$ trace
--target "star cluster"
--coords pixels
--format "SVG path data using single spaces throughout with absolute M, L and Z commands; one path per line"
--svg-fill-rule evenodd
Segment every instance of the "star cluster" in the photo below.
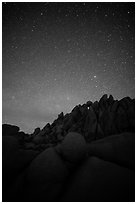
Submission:
M 62 110 L 65 113 L 70 112 L 75 105 L 84 103 L 89 100 L 93 101 L 98 100 L 104 93 L 111 94 L 117 99 L 127 96 L 134 98 L 135 86 L 135 66 L 134 62 L 135 26 L 135 3 L 99 3 L 83 2 L 79 3 L 69 2 L 64 3 L 58 2 L 28 3 L 30 2 L 22 3 L 5 2 L 2 6 L 3 12 L 3 17 L 2 21 L 3 25 L 3 91 L 3 122 L 19 125 L 25 131 L 30 131 L 39 125 L 41 127 L 48 122 L 52 122 Z

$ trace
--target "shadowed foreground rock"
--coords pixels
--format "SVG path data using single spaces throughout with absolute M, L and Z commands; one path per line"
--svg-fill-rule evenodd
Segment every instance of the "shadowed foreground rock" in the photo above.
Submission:
M 26 134 L 20 131 L 19 127 L 6 124 L 2 126 L 3 131 L 2 148 L 2 197 L 2 201 L 21 202 L 42 202 L 53 201 L 76 202 L 108 202 L 118 201 L 129 202 L 135 200 L 135 100 L 128 97 L 124 98 L 120 101 L 116 100 L 111 96 L 104 95 L 100 100 L 93 103 L 89 101 L 85 104 L 76 106 L 71 113 L 64 115 L 63 113 L 59 114 L 57 119 L 51 124 L 48 123 L 43 129 L 36 128 L 32 134 Z

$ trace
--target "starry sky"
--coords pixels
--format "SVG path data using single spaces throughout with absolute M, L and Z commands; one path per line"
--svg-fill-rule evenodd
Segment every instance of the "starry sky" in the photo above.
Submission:
M 18 125 L 24 132 L 32 132 L 35 127 L 42 127 L 48 122 L 52 122 L 56 119 L 58 114 L 63 111 L 65 113 L 70 112 L 76 105 L 86 103 L 89 99 L 93 102 L 100 99 L 103 94 L 112 94 L 115 99 L 120 99 L 126 96 L 135 97 L 135 52 L 134 48 L 135 42 L 135 12 L 134 3 L 121 3 L 79 2 L 48 2 L 36 3 L 24 2 L 26 3 L 3 2 L 2 5 L 2 113 L 2 117 L 3 123 L 8 123 Z

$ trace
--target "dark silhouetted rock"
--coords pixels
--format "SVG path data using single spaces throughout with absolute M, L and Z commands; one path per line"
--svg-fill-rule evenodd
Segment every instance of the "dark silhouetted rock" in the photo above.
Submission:
M 128 133 L 123 133 L 118 135 L 114 135 L 95 141 L 90 144 L 88 144 L 88 151 L 90 155 L 93 155 L 108 161 L 117 163 L 118 164 L 122 166 L 126 166 L 126 167 L 134 169 L 135 159 L 135 145 L 134 143 L 135 139 L 135 135 L 134 133 L 130 133 L 126 132 Z
M 92 107 L 94 110 L 97 115 L 99 110 L 99 105 L 98 101 L 95 101 L 92 105 Z
M 102 160 L 96 157 L 91 157 L 83 163 L 77 170 L 77 173 L 71 178 L 70 179 L 69 185 L 61 200 L 63 202 L 116 202 L 129 202 L 134 201 L 134 182 L 135 178 L 134 171 L 122 167 L 107 161 Z
M 127 110 L 131 105 L 132 107 L 132 102 L 133 100 L 129 97 L 125 97 L 119 101 L 119 104 L 122 105 L 125 110 Z
M 90 101 L 89 100 L 86 104 L 88 108 L 89 107 L 92 106 L 92 102 Z
M 64 115 L 62 111 L 58 116 L 59 117 L 57 118 L 62 120 L 64 117 Z
M 8 136 L 4 136 L 2 142 L 2 164 L 2 177 L 3 195 L 3 200 L 6 200 L 7 202 L 8 196 L 8 192 L 10 185 L 12 185 L 15 181 L 17 177 L 21 172 L 25 170 L 25 169 L 30 163 L 38 153 L 38 152 L 30 150 L 23 150 L 19 149 L 19 147 L 18 140 L 14 137 Z M 9 201 L 11 201 L 10 199 Z
M 6 124 L 2 126 L 2 133 L 4 136 L 2 142 L 2 152 L 3 160 L 2 164 L 3 172 L 2 178 L 3 186 L 3 201 L 16 202 L 46 202 L 75 201 L 79 202 L 120 201 L 127 202 L 134 201 L 135 191 L 134 179 L 135 175 L 135 100 L 128 97 L 118 100 L 114 100 L 113 96 L 105 94 L 100 100 L 93 103 L 90 101 L 82 105 L 78 105 L 68 114 L 60 113 L 52 124 L 47 123 L 42 129 L 36 128 L 32 134 L 27 134 L 23 132 L 19 132 L 19 127 Z
M 104 133 L 99 123 L 98 122 L 96 134 L 96 139 L 99 139 L 104 137 Z
M 62 193 L 63 189 L 63 184 L 68 175 L 68 171 L 65 165 L 57 153 L 54 148 L 48 148 L 48 149 L 44 151 L 34 159 L 28 169 L 27 174 L 28 185 L 26 187 L 26 191 L 28 201 L 33 201 L 31 202 L 38 201 L 55 201 L 60 193 Z
M 34 143 L 36 144 L 47 143 L 48 140 L 48 136 L 44 135 L 45 134 L 41 131 L 38 135 L 37 134 L 33 140 Z
M 119 102 L 116 100 L 113 104 L 111 108 L 112 113 L 113 112 L 116 112 L 119 105 Z
M 123 107 L 121 106 L 119 106 L 117 111 L 116 116 L 115 123 L 117 128 L 120 133 L 125 132 L 129 130 L 129 124 L 127 114 Z
M 132 101 L 132 105 L 128 108 L 127 113 L 128 118 L 130 126 L 130 130 L 131 132 L 135 132 L 135 101 Z
M 90 106 L 88 111 L 87 114 L 87 115 L 84 126 L 85 137 L 87 141 L 90 140 L 94 140 L 96 136 L 97 122 L 97 118 L 93 108 L 91 107 L 93 106 Z
M 35 149 L 35 144 L 31 142 L 27 143 L 25 143 L 24 148 L 27 149 Z
M 3 124 L 2 127 L 2 135 L 5 136 L 5 135 L 9 136 L 16 135 L 19 131 L 19 127 L 17 126 L 12 125 L 8 124 Z
M 43 136 L 44 133 L 45 134 L 49 134 L 51 130 L 51 126 L 48 122 L 44 128 L 43 128 L 41 132 Z
M 101 128 L 103 131 L 105 136 L 108 136 L 109 135 L 118 133 L 118 131 L 116 127 L 115 122 L 116 115 L 115 113 L 110 111 L 107 109 L 105 110 L 104 110 L 100 118 L 100 124 Z
M 34 137 L 38 134 L 40 133 L 40 128 L 38 128 L 40 127 L 36 128 L 32 134 L 33 138 Z
M 61 149 L 61 151 L 65 160 L 72 162 L 78 162 L 83 159 L 86 155 L 86 144 L 85 140 L 83 136 L 75 132 L 71 132 L 67 134 L 60 147 Z
M 112 105 L 114 101 L 114 99 L 112 95 L 110 95 L 108 99 L 109 106 L 110 105 Z
M 56 128 L 56 133 L 58 141 L 62 141 L 64 139 L 63 134 L 63 125 L 58 125 Z
M 100 105 L 101 109 L 105 109 L 107 107 L 107 103 L 108 97 L 107 99 L 107 94 L 104 94 L 100 100 L 99 101 L 99 107 Z

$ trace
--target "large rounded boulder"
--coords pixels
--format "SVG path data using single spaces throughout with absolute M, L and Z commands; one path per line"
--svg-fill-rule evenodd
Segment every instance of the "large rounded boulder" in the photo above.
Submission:
M 14 190 L 13 187 L 15 181 L 20 174 L 20 173 L 24 171 L 30 163 L 35 157 L 38 153 L 38 152 L 30 150 L 24 150 L 19 149 L 19 145 L 18 140 L 14 137 L 8 136 L 4 136 L 2 140 L 2 177 L 3 199 L 4 203 L 6 201 L 11 201 L 11 200 L 11 199 L 15 198 L 15 200 L 12 200 L 12 201 L 15 201 L 16 199 L 16 196 L 12 195 L 11 190 L 15 192 L 15 188 Z M 22 185 L 21 183 L 20 185 Z
M 116 163 L 122 166 L 125 166 L 131 169 L 134 169 L 135 159 L 135 134 L 133 133 L 126 132 L 124 133 L 110 136 L 93 142 L 92 143 L 87 145 L 88 149 L 88 154 L 91 155 L 96 156 L 105 160 Z
M 28 184 L 27 182 L 26 193 L 26 200 L 31 202 L 36 201 L 42 202 L 49 201 L 53 201 L 57 200 L 58 196 L 59 196 L 63 189 L 63 184 L 68 175 L 68 172 L 67 167 L 54 148 L 48 148 L 40 154 L 33 160 L 28 169 L 26 179 L 27 177 Z
M 133 171 L 127 168 L 122 167 L 111 162 L 105 161 L 100 159 L 96 157 L 89 157 L 85 162 L 81 164 L 77 170 L 77 172 L 71 177 L 70 177 L 68 186 L 67 190 L 64 193 L 62 197 L 61 202 L 134 202 L 135 199 L 134 188 L 135 175 Z
M 60 147 L 61 152 L 65 160 L 69 161 L 70 162 L 78 162 L 83 159 L 86 155 L 86 143 L 84 137 L 80 134 L 75 132 L 71 132 L 67 134 Z

